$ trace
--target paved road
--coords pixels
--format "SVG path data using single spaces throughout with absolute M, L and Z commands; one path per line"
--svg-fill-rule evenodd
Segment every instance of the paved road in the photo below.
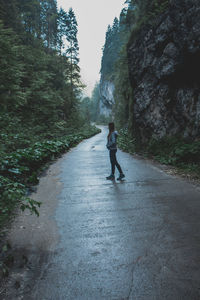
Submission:
M 105 177 L 110 174 L 108 152 L 105 146 L 107 130 L 103 128 L 102 133 L 88 140 L 84 141 L 68 153 L 55 165 L 51 166 L 47 177 L 54 177 L 49 186 L 46 178 L 43 178 L 35 198 L 48 198 L 51 205 L 50 213 L 45 212 L 45 204 L 42 209 L 40 219 L 42 230 L 34 229 L 31 234 L 31 241 L 28 245 L 33 261 L 38 256 L 34 269 L 33 263 L 26 272 L 23 294 L 21 289 L 21 299 L 47 300 L 104 300 L 120 300 L 124 299 L 145 300 L 191 300 L 200 299 L 200 191 L 192 185 L 183 180 L 168 175 L 160 169 L 146 161 L 137 159 L 128 154 L 118 151 L 117 155 L 127 179 L 122 182 L 106 181 Z M 27 235 L 33 225 L 29 224 L 25 230 Z M 36 238 L 43 231 L 43 239 Z M 36 274 L 34 278 L 29 275 L 30 271 Z M 20 247 L 18 238 L 15 243 Z M 51 175 L 55 167 L 56 174 Z M 14 240 L 15 232 L 11 238 Z M 38 248 L 42 249 L 39 254 Z

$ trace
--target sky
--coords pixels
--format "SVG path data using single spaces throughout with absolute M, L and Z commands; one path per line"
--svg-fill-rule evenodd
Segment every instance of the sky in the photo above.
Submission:
M 105 42 L 105 36 L 109 23 L 111 26 L 115 17 L 119 17 L 121 10 L 123 9 L 125 0 L 57 0 L 58 8 L 62 7 L 67 12 L 71 6 L 75 13 L 78 24 L 78 32 L 79 54 L 80 61 L 79 65 L 81 69 L 81 74 L 82 82 L 88 86 L 84 91 L 85 95 L 90 96 L 96 82 L 98 82 L 100 78 L 100 72 L 102 52 L 102 48 Z

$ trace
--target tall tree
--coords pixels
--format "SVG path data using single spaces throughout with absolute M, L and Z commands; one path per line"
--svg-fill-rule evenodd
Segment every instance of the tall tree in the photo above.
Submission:
M 19 61 L 20 47 L 16 43 L 18 42 L 17 38 L 12 29 L 7 28 L 3 28 L 2 22 L 0 22 L 0 58 L 1 56 L 0 65 L 0 111 L 10 111 L 15 109 L 24 101 L 23 92 L 20 86 L 23 73 L 23 63 Z
M 80 69 L 78 65 L 79 61 L 78 54 L 79 56 L 79 49 L 77 37 L 78 29 L 78 25 L 77 23 L 75 14 L 72 8 L 70 8 L 67 17 L 68 17 L 67 28 L 66 36 L 67 44 L 66 54 L 70 61 L 70 78 L 71 90 L 71 94 L 73 97 L 73 92 L 76 87 L 79 86 L 80 80 Z
M 113 22 L 112 28 L 109 24 L 106 33 L 105 44 L 103 49 L 103 53 L 101 65 L 101 71 L 100 71 L 104 78 L 106 77 L 108 78 L 112 75 L 114 70 L 114 66 L 119 54 L 119 52 L 121 48 L 121 44 L 119 32 L 119 22 L 118 18 L 115 18 Z
M 98 81 L 95 85 L 95 86 L 92 92 L 91 103 L 90 113 L 91 115 L 91 121 L 95 121 L 94 122 L 98 119 L 99 111 L 100 94 L 99 84 Z
M 0 0 L 0 18 L 3 22 L 4 26 L 7 28 L 11 28 L 16 31 L 21 27 L 20 20 L 20 15 L 19 11 L 18 2 L 20 0 L 8 0 L 10 1 L 4 0 Z
M 20 10 L 21 21 L 24 26 L 25 31 L 30 34 L 36 37 L 40 37 L 41 33 L 41 26 L 40 22 L 41 10 L 40 0 L 35 0 L 29 1 L 25 0 L 21 0 L 18 2 L 19 12 Z
M 75 16 L 71 8 L 67 14 L 64 10 L 57 11 L 57 0 L 0 0 L 0 18 L 3 22 L 0 25 L 0 52 L 1 56 L 0 65 L 0 113 L 5 112 L 13 114 L 22 119 L 24 124 L 28 122 L 44 124 L 48 126 L 61 119 L 67 121 L 70 117 L 78 100 L 79 78 L 78 55 L 77 24 Z
M 57 40 L 57 20 L 58 16 L 57 7 L 57 1 L 55 0 L 40 0 L 42 12 L 41 14 L 42 30 L 43 39 L 44 39 L 48 48 L 56 48 Z
M 61 56 L 62 52 L 62 51 L 65 47 L 65 44 L 66 36 L 68 29 L 68 17 L 66 12 L 61 8 L 60 9 L 58 15 L 58 46 L 58 50 Z

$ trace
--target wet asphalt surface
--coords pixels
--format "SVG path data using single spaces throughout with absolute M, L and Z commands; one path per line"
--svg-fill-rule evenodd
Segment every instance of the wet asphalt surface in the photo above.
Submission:
M 57 235 L 57 241 L 47 243 L 43 248 L 44 253 L 51 249 L 51 253 L 46 260 L 41 262 L 41 268 L 28 293 L 19 299 L 54 300 L 96 300 L 100 299 L 113 300 L 131 299 L 138 300 L 160 300 L 164 299 L 175 300 L 191 300 L 200 299 L 200 236 L 199 232 L 200 224 L 200 191 L 190 183 L 167 174 L 157 167 L 144 160 L 135 158 L 118 150 L 117 157 L 126 176 L 124 181 L 108 181 L 104 178 L 110 174 L 110 165 L 108 151 L 105 146 L 106 141 L 107 129 L 102 126 L 102 133 L 84 141 L 65 155 L 60 166 L 58 177 L 62 187 L 57 197 L 54 212 L 52 217 L 58 229 L 51 233 Z

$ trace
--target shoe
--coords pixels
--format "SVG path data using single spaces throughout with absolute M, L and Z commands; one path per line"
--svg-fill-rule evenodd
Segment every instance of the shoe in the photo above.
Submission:
M 114 180 L 115 178 L 115 176 L 111 174 L 111 175 L 105 178 L 108 180 Z
M 125 176 L 122 172 L 117 179 L 118 180 L 122 180 Z

